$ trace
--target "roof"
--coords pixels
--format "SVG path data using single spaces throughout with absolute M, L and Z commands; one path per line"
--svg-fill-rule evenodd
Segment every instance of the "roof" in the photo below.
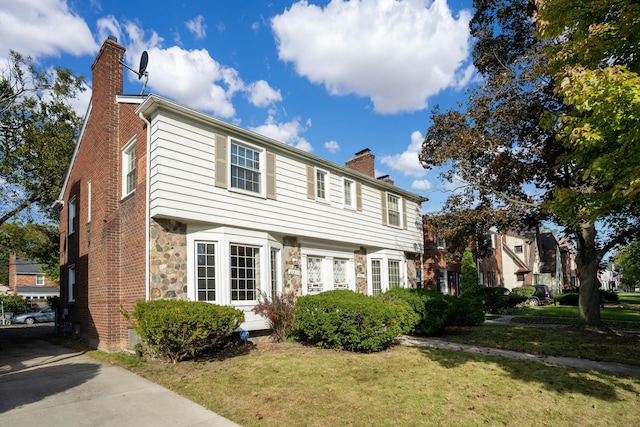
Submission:
M 16 270 L 16 274 L 27 275 L 34 275 L 43 274 L 43 273 L 38 266 L 37 262 L 32 260 L 21 258 L 16 258 L 15 263 Z
M 28 294 L 55 295 L 59 295 L 60 289 L 56 287 L 50 286 L 17 286 L 16 292 L 20 295 Z

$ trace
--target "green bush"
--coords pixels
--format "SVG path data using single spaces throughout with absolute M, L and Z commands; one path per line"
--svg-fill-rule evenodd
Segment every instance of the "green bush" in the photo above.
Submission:
M 150 351 L 154 354 L 167 359 L 174 363 L 183 360 L 188 357 L 194 357 L 221 344 L 244 320 L 244 311 L 232 307 L 221 306 L 205 302 L 197 302 L 178 300 L 156 300 L 138 302 L 134 308 L 132 316 L 121 307 L 121 311 L 124 316 L 132 325 Z
M 562 306 L 578 306 L 579 304 L 579 294 L 577 293 L 567 293 L 563 294 L 559 294 L 554 296 L 555 301 L 559 303 Z
M 619 296 L 616 292 L 603 290 L 599 290 L 601 303 L 602 302 L 618 302 L 619 300 Z
M 322 347 L 364 352 L 377 351 L 385 348 L 392 343 L 395 338 L 412 330 L 418 321 L 418 317 L 407 302 L 397 299 L 384 299 L 344 290 L 333 290 L 314 295 L 305 295 L 297 299 L 295 313 L 295 326 L 299 339 Z
M 417 324 L 412 332 L 417 335 L 424 336 L 436 335 L 442 332 L 445 328 L 449 313 L 450 306 L 446 300 L 444 295 L 434 290 L 398 288 L 392 288 L 382 295 L 383 298 L 396 298 L 401 299 L 407 302 L 418 316 L 419 320 Z
M 13 313 L 13 315 L 17 315 L 23 313 L 33 311 L 32 307 L 25 301 L 21 295 L 5 295 L 1 297 L 4 304 L 4 311 L 6 312 Z
M 484 310 L 487 313 L 496 313 L 505 309 L 512 308 L 526 301 L 527 297 L 509 292 L 505 287 L 482 287 Z
M 474 296 L 472 297 L 465 297 L 464 295 L 459 297 L 453 296 L 448 297 L 450 308 L 449 318 L 447 320 L 447 326 L 473 326 L 482 324 L 485 320 L 484 313 L 484 309 L 482 304 L 482 300 Z
M 518 295 L 521 296 L 526 297 L 526 299 L 530 298 L 535 292 L 535 287 L 533 286 L 523 286 L 521 287 L 517 287 L 513 289 L 512 290 L 512 294 Z

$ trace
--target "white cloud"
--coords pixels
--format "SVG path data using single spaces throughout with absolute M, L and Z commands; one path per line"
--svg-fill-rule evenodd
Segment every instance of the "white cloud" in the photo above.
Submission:
M 154 92 L 161 94 L 193 108 L 211 112 L 220 117 L 229 119 L 234 118 L 236 111 L 232 101 L 237 92 L 246 93 L 250 102 L 257 107 L 266 107 L 282 100 L 281 92 L 272 88 L 267 82 L 262 80 L 247 84 L 242 79 L 236 69 L 224 65 L 215 60 L 206 49 L 187 50 L 178 46 L 164 47 L 162 38 L 154 31 L 146 32 L 135 23 L 127 22 L 122 25 L 124 36 L 127 40 L 126 62 L 136 67 L 143 50 L 147 50 L 149 55 L 148 71 L 149 75 L 148 87 Z M 128 73 L 130 79 L 136 80 L 137 76 L 133 73 Z
M 257 22 L 252 23 L 251 28 L 253 31 L 257 33 L 260 28 L 260 23 L 256 21 Z
M 3 0 L 0 12 L 0 58 L 7 57 L 10 49 L 35 58 L 43 56 L 55 56 L 65 53 L 77 56 L 96 53 L 99 47 L 94 40 L 90 30 L 85 20 L 71 9 L 65 0 Z
M 265 107 L 282 100 L 280 90 L 273 89 L 265 80 L 260 80 L 248 85 L 247 90 L 249 97 L 249 101 L 254 105 L 258 107 Z
M 185 24 L 190 32 L 193 34 L 196 39 L 204 39 L 206 36 L 206 29 L 207 25 L 204 22 L 204 17 L 201 15 L 199 15 L 194 18 L 186 22 Z
M 337 142 L 332 140 L 333 141 L 328 141 L 324 143 L 324 147 L 329 151 L 332 153 L 336 153 L 339 149 L 340 148 L 338 143 Z
M 119 40 L 121 39 L 122 29 L 119 23 L 113 15 L 110 15 L 105 17 L 101 18 L 97 21 L 98 40 L 102 41 L 106 40 L 108 36 L 115 36 Z
M 296 118 L 288 122 L 277 123 L 272 115 L 269 116 L 264 125 L 248 128 L 258 133 L 293 146 L 307 152 L 311 152 L 313 149 L 312 145 L 304 138 L 299 135 L 305 132 L 310 125 L 310 121 L 307 120 L 306 125 L 302 125 L 299 118 Z
M 428 180 L 425 179 L 421 180 L 414 180 L 411 185 L 411 189 L 415 191 L 427 191 L 432 189 L 433 187 L 433 183 Z
M 427 172 L 420 163 L 418 156 L 422 149 L 423 135 L 418 131 L 414 131 L 411 135 L 411 143 L 403 153 L 392 155 L 384 155 L 380 157 L 381 162 L 396 171 L 402 172 L 404 176 L 411 176 L 419 178 L 424 176 Z
M 428 98 L 449 87 L 455 87 L 465 79 L 459 76 L 467 71 L 464 67 L 469 58 L 471 40 L 468 27 L 472 15 L 465 9 L 455 19 L 445 0 L 354 0 L 349 2 L 334 0 L 323 8 L 300 1 L 271 20 L 280 60 L 294 63 L 297 73 L 314 83 L 321 84 L 333 95 L 353 94 L 370 98 L 376 112 L 386 114 L 426 109 Z

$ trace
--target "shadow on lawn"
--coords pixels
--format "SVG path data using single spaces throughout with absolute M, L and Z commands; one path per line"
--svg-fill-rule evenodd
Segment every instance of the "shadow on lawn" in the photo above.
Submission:
M 467 353 L 453 350 L 421 348 L 421 353 L 426 357 L 447 369 L 454 369 L 463 365 L 478 362 L 492 364 L 510 375 L 513 379 L 525 382 L 536 383 L 545 389 L 560 396 L 574 394 L 578 394 L 610 402 L 620 400 L 617 389 L 625 389 L 635 394 L 640 386 L 640 379 L 631 379 L 637 386 L 618 380 L 613 374 L 584 371 L 574 368 L 551 365 L 544 363 L 512 359 L 496 356 Z

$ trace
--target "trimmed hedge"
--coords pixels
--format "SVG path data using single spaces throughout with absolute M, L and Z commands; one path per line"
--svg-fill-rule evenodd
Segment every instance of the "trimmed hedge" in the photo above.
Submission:
M 447 325 L 447 321 L 450 311 L 450 303 L 444 295 L 434 290 L 421 289 L 393 288 L 381 295 L 382 298 L 389 299 L 397 298 L 406 301 L 412 308 L 419 317 L 419 321 L 412 332 L 416 335 L 423 336 L 437 335 L 443 331 Z
M 326 348 L 367 352 L 382 350 L 390 345 L 397 336 L 408 333 L 414 328 L 419 319 L 408 303 L 398 299 L 385 299 L 366 295 L 347 290 L 333 290 L 314 295 L 307 295 L 299 297 L 296 302 L 295 317 L 295 327 L 299 339 Z
M 198 302 L 178 300 L 139 301 L 135 306 L 132 316 L 121 307 L 122 314 L 130 323 L 153 354 L 165 358 L 174 363 L 183 360 L 188 357 L 193 357 L 217 346 L 224 342 L 244 320 L 244 311 L 232 307 L 216 305 L 206 302 Z
M 495 313 L 503 309 L 512 308 L 526 301 L 528 297 L 509 292 L 505 287 L 483 287 L 482 289 L 484 308 L 486 313 Z
M 517 287 L 513 289 L 512 290 L 512 294 L 518 295 L 528 298 L 532 297 L 535 292 L 535 287 L 533 286 L 523 286 L 521 287 Z
M 554 296 L 555 300 L 561 304 L 559 305 L 572 306 L 579 306 L 579 292 L 569 292 L 571 293 L 559 294 Z M 602 303 L 607 302 L 616 302 L 619 300 L 619 296 L 616 292 L 601 290 L 599 290 L 600 300 Z

